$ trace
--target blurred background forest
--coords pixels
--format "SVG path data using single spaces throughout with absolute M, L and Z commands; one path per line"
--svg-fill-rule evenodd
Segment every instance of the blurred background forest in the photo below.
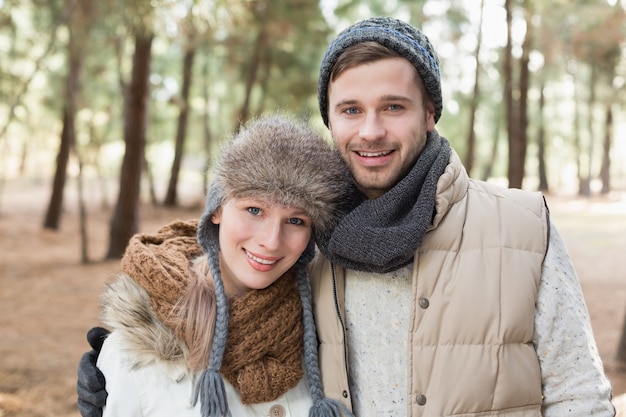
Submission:
M 139 216 L 137 208 L 141 200 L 170 207 L 178 205 L 181 188 L 203 194 L 209 165 L 222 140 L 248 118 L 268 111 L 288 110 L 321 126 L 316 99 L 316 84 L 321 54 L 338 31 L 360 18 L 386 14 L 412 22 L 428 35 L 440 55 L 445 109 L 437 129 L 453 143 L 472 176 L 519 188 L 538 189 L 548 193 L 605 194 L 626 188 L 626 119 L 624 110 L 626 83 L 626 17 L 624 1 L 614 0 L 369 0 L 150 0 L 0 0 L 0 214 L 6 182 L 16 179 L 46 181 L 51 189 L 43 226 L 55 230 L 60 227 L 64 193 L 69 184 L 77 184 L 80 203 L 97 201 L 113 208 L 107 258 L 120 257 L 130 236 L 138 230 Z
M 359 19 L 387 14 L 413 23 L 428 35 L 441 58 L 444 110 L 436 129 L 451 141 L 472 176 L 509 186 L 544 191 L 563 233 L 582 281 L 601 355 L 617 396 L 626 392 L 626 333 L 622 328 L 626 299 L 622 262 L 626 237 L 626 0 L 37 0 L 0 0 L 0 273 L 0 417 L 77 416 L 74 388 L 78 358 L 88 348 L 83 335 L 97 320 L 98 298 L 106 279 L 115 272 L 128 239 L 137 231 L 152 231 L 177 217 L 192 218 L 200 214 L 211 164 L 225 138 L 248 119 L 265 112 L 288 111 L 310 121 L 328 136 L 318 112 L 316 90 L 322 52 L 339 31 Z

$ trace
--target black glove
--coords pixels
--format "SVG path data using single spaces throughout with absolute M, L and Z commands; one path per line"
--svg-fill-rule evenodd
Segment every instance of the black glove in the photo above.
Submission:
M 93 327 L 87 334 L 87 339 L 93 350 L 84 353 L 80 360 L 78 368 L 78 379 L 76 387 L 78 396 L 78 408 L 82 417 L 102 417 L 103 410 L 102 409 L 106 403 L 107 395 L 105 388 L 105 378 L 101 371 L 95 366 L 105 338 L 109 335 L 109 331 L 101 327 Z

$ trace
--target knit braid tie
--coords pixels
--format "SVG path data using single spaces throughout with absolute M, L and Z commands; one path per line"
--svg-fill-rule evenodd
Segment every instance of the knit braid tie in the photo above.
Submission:
M 196 404 L 199 396 L 201 403 L 201 415 L 204 417 L 230 417 L 231 415 L 228 405 L 224 383 L 222 378 L 218 370 L 209 368 L 204 371 L 197 382 L 193 400 L 193 404 Z
M 228 301 L 224 291 L 224 287 L 219 268 L 219 250 L 216 245 L 207 248 L 207 254 L 213 262 L 209 262 L 209 266 L 210 272 L 213 278 L 216 297 L 217 318 L 216 318 L 215 329 L 208 368 L 203 372 L 197 382 L 192 405 L 196 405 L 199 397 L 201 403 L 201 413 L 202 417 L 232 417 L 228 405 L 225 387 L 221 374 L 219 372 L 222 363 L 223 353 L 226 347 L 228 324 Z
M 318 343 L 313 315 L 310 283 L 304 267 L 300 267 L 296 269 L 296 276 L 298 288 L 302 302 L 304 331 L 304 362 L 305 372 L 313 404 L 309 411 L 309 417 L 340 417 L 344 416 L 349 417 L 353 416 L 344 404 L 336 400 L 324 397 L 323 388 L 319 367 L 318 352 Z

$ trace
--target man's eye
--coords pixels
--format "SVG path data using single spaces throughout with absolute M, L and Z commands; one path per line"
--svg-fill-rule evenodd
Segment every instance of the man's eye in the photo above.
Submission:
M 389 109 L 393 111 L 401 110 L 402 108 L 403 107 L 397 104 L 391 104 L 390 106 L 389 104 Z
M 256 216 L 257 215 L 259 215 L 261 213 L 261 209 L 257 207 L 250 207 L 246 210 L 250 213 Z
M 289 223 L 293 225 L 303 225 L 304 223 L 304 221 L 302 219 L 298 218 L 289 218 Z
M 358 110 L 356 108 L 352 107 L 353 108 L 347 108 L 344 112 L 350 115 L 353 115 L 358 113 Z

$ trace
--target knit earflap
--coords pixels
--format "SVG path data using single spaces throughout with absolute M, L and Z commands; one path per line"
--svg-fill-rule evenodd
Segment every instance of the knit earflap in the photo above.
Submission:
M 254 121 L 243 127 L 228 145 L 215 169 L 214 176 L 208 191 L 205 209 L 198 223 L 197 238 L 208 259 L 209 269 L 214 281 L 216 305 L 216 320 L 208 367 L 202 372 L 196 384 L 193 402 L 195 406 L 200 399 L 202 417 L 223 417 L 231 415 L 227 400 L 225 386 L 220 371 L 228 337 L 229 306 L 219 267 L 219 227 L 210 220 L 215 211 L 229 198 L 255 198 L 281 205 L 302 208 L 310 216 L 315 235 L 328 235 L 352 199 L 354 189 L 349 172 L 339 153 L 328 144 L 321 136 L 302 123 L 279 116 L 273 116 Z M 338 417 L 342 415 L 351 416 L 346 407 L 337 401 L 324 398 L 317 355 L 317 341 L 311 302 L 311 293 L 305 267 L 315 256 L 315 244 L 312 238 L 295 265 L 298 289 L 302 300 L 304 332 L 304 368 L 314 405 L 308 414 L 312 417 Z
M 217 309 L 215 328 L 208 368 L 203 371 L 196 384 L 193 402 L 194 406 L 200 400 L 202 417 L 222 417 L 231 416 L 228 405 L 224 382 L 219 370 L 222 364 L 228 333 L 228 303 L 219 267 L 219 251 L 218 226 L 212 223 L 211 214 L 222 204 L 223 192 L 214 182 L 209 189 L 206 209 L 199 222 L 198 229 L 199 242 L 208 257 L 210 272 L 213 276 Z M 306 265 L 314 258 L 315 246 L 312 239 L 295 265 L 297 285 L 301 300 L 303 312 L 302 318 L 304 327 L 304 365 L 306 377 L 313 403 L 308 417 L 351 417 L 352 415 L 341 402 L 324 397 L 319 367 L 316 330 L 313 316 L 310 284 L 306 271 Z
M 196 384 L 193 402 L 194 406 L 200 398 L 202 417 L 231 417 L 224 382 L 219 370 L 222 364 L 223 354 L 226 346 L 228 331 L 228 300 L 226 296 L 219 266 L 219 247 L 218 226 L 212 223 L 211 218 L 212 214 L 222 203 L 224 196 L 223 190 L 213 182 L 208 190 L 206 207 L 198 225 L 198 233 L 200 245 L 207 255 L 210 273 L 213 278 L 216 302 L 216 320 L 208 368 L 202 372 Z
M 309 280 L 306 271 L 306 265 L 312 258 L 307 259 L 304 254 L 296 264 L 296 276 L 298 289 L 302 304 L 303 313 L 302 318 L 304 326 L 304 357 L 303 359 L 307 381 L 313 404 L 309 411 L 309 417 L 352 417 L 352 414 L 343 403 L 337 400 L 331 399 L 324 396 L 320 372 L 318 354 L 318 343 L 313 315 L 311 290 Z

